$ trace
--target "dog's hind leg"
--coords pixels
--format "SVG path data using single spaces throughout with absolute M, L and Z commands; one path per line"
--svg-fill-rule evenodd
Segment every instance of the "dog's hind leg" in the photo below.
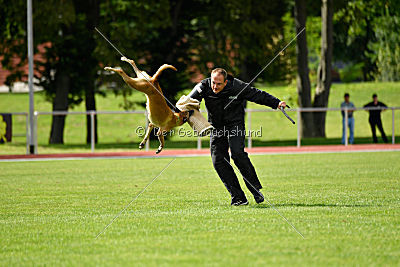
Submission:
M 108 67 L 104 67 L 104 70 L 111 71 L 115 72 L 121 75 L 123 75 L 121 74 L 125 72 L 120 68 L 118 67 L 119 68 Z
M 141 143 L 139 145 L 139 149 L 143 149 L 143 148 L 148 140 L 151 132 L 153 130 L 154 126 L 152 123 L 149 123 L 148 126 L 145 136 Z
M 135 63 L 134 60 L 129 59 L 125 57 L 121 57 L 121 60 L 127 62 L 133 67 L 134 71 L 136 74 L 138 78 L 142 78 L 141 73 L 142 73 L 138 68 Z M 148 78 L 147 76 L 146 78 Z
M 147 86 L 147 82 L 145 79 L 137 78 L 133 78 L 127 75 L 123 70 L 119 68 L 105 67 L 104 69 L 109 71 L 113 71 L 119 74 L 128 85 L 134 89 L 146 93 L 148 92 L 142 88 L 144 88 Z
M 160 127 L 157 133 L 157 134 L 160 144 L 156 152 L 156 154 L 159 154 L 162 150 L 165 144 L 164 137 L 164 132 Z

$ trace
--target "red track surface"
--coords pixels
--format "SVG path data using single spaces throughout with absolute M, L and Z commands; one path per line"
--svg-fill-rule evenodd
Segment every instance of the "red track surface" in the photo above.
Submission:
M 196 156 L 209 155 L 209 149 L 203 149 L 199 150 L 195 149 L 169 149 L 167 148 L 158 155 L 154 154 L 156 149 L 149 151 L 109 152 L 79 153 L 57 154 L 20 155 L 0 155 L 0 160 L 9 160 L 49 159 L 72 158 L 102 158 L 125 157 L 149 157 Z M 380 151 L 400 151 L 400 144 L 363 144 L 361 145 L 351 145 L 347 146 L 339 145 L 311 146 L 303 146 L 299 148 L 293 146 L 277 147 L 257 147 L 245 150 L 250 154 L 285 154 L 308 153 L 318 153 L 341 152 L 357 152 Z

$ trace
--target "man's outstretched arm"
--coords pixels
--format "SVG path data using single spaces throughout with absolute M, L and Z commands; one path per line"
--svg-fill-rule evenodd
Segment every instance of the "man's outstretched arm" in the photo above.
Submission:
M 202 91 L 204 90 L 204 86 L 201 82 L 197 84 L 189 94 L 188 96 L 199 101 L 200 102 L 201 102 L 203 97 L 202 96 Z
M 266 92 L 250 86 L 246 86 L 247 84 L 238 80 L 235 80 L 241 82 L 240 86 L 246 87 L 242 92 L 241 93 L 243 98 L 244 98 L 249 101 L 259 104 L 268 106 L 274 109 L 278 109 L 282 107 L 284 108 L 286 107 L 286 103 Z

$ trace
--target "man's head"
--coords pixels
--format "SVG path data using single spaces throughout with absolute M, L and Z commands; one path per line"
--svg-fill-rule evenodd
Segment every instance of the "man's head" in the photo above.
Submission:
M 348 104 L 350 96 L 349 93 L 345 93 L 344 96 L 345 103 L 346 101 Z
M 376 95 L 375 92 L 372 96 L 374 104 L 375 103 L 379 102 L 378 101 L 377 93 Z
M 223 90 L 227 83 L 227 71 L 221 68 L 217 68 L 211 71 L 211 87 L 214 93 L 218 93 Z

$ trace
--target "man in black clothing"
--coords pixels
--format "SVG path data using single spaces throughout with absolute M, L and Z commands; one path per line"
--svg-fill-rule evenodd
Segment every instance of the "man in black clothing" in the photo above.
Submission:
M 376 109 L 378 110 L 369 110 L 369 122 L 370 124 L 373 137 L 373 142 L 378 144 L 378 140 L 376 134 L 376 125 L 381 133 L 382 137 L 382 138 L 385 143 L 388 143 L 388 141 L 383 128 L 381 118 L 381 109 Z M 373 101 L 363 106 L 366 107 L 375 107 L 373 108 L 381 107 L 386 108 L 387 106 L 383 103 L 378 101 L 377 95 L 373 93 Z
M 245 124 L 244 117 L 246 100 L 250 101 L 276 109 L 281 107 L 286 108 L 286 103 L 271 95 L 263 91 L 257 89 L 231 76 L 223 69 L 217 68 L 212 71 L 211 77 L 203 80 L 195 86 L 189 96 L 200 101 L 204 98 L 206 107 L 208 114 L 208 121 L 212 124 L 215 129 L 211 134 L 210 141 L 210 148 L 213 165 L 217 173 L 227 189 L 231 196 L 231 205 L 239 206 L 248 204 L 247 198 L 241 188 L 237 177 L 230 163 L 230 157 L 228 151 L 230 149 L 232 159 L 240 171 L 247 187 L 254 197 L 256 202 L 260 203 L 264 201 L 264 197 L 260 191 L 262 187 L 255 170 L 247 154 L 244 150 L 245 144 Z

